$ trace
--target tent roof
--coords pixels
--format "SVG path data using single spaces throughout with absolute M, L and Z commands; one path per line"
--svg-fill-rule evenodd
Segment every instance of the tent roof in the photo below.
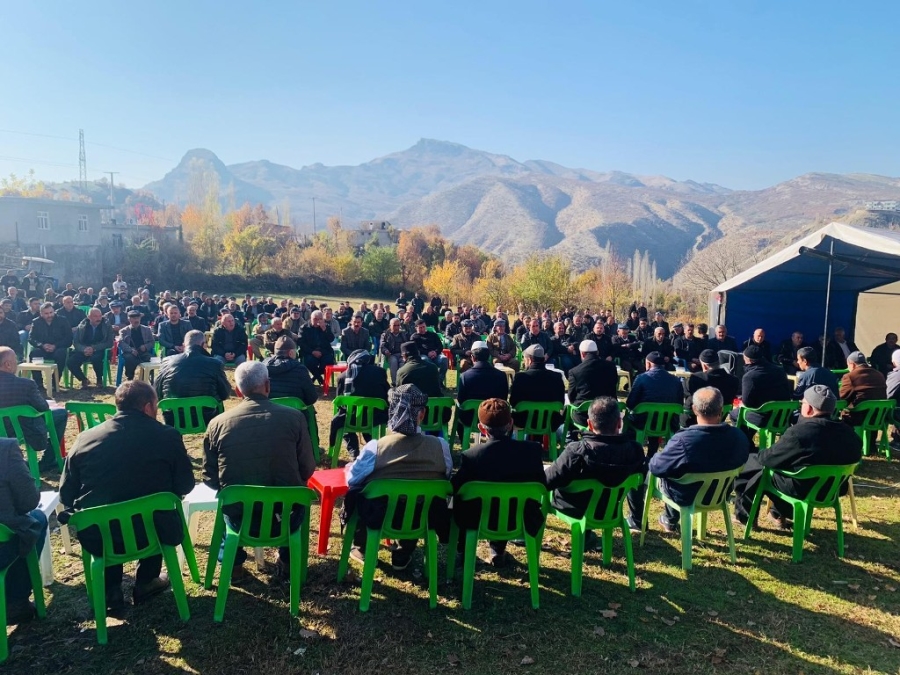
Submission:
M 900 279 L 900 232 L 858 227 L 841 223 L 830 223 L 814 233 L 792 244 L 713 289 L 713 293 L 738 289 L 770 293 L 822 292 L 822 271 L 827 273 L 828 263 L 824 258 L 801 254 L 801 248 L 812 249 L 828 256 L 833 241 L 835 259 L 833 269 L 832 287 L 834 291 L 863 291 Z

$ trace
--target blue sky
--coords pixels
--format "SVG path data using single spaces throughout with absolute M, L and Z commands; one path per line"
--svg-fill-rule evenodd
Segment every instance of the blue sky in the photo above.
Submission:
M 117 179 L 135 187 L 160 177 L 191 147 L 209 147 L 227 164 L 263 158 L 296 167 L 312 163 L 357 164 L 413 145 L 420 137 L 448 140 L 521 159 L 544 159 L 575 167 L 664 175 L 750 189 L 764 187 L 808 171 L 863 172 L 900 176 L 900 49 L 897 38 L 900 2 L 695 0 L 555 2 L 429 2 L 213 2 L 194 0 L 148 2 L 6 2 L 0 21 L 0 175 L 32 169 L 44 179 L 77 178 L 78 128 L 85 129 L 90 178 L 99 178 L 102 171 L 120 171 Z

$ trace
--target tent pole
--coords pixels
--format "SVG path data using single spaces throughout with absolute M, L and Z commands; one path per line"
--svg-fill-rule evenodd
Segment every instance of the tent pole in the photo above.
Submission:
M 822 346 L 822 362 L 824 365 L 825 346 L 827 342 L 829 313 L 830 305 L 830 297 L 832 280 L 834 241 L 832 237 L 830 244 L 830 253 L 826 293 L 826 301 Z

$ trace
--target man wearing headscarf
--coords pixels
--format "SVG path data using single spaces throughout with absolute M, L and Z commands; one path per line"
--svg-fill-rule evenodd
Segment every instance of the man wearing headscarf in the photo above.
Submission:
M 376 398 L 387 402 L 389 389 L 386 370 L 374 364 L 374 359 L 368 351 L 360 349 L 352 352 L 347 359 L 348 369 L 338 377 L 337 395 Z M 342 406 L 332 420 L 329 446 L 333 445 L 338 430 L 343 427 L 346 417 L 346 408 Z M 344 437 L 349 455 L 355 459 L 359 453 L 359 441 L 356 433 L 347 433 Z M 374 411 L 374 423 L 379 426 L 387 423 L 387 414 L 383 411 Z M 370 434 L 363 434 L 366 443 L 371 440 Z
M 359 514 L 359 522 L 350 556 L 359 562 L 363 562 L 367 527 L 380 528 L 385 516 L 386 498 L 368 500 L 360 494 L 369 481 L 382 478 L 431 480 L 449 478 L 452 468 L 452 459 L 447 441 L 442 438 L 424 435 L 419 426 L 425 415 L 428 397 L 413 385 L 400 385 L 389 392 L 389 406 L 388 433 L 383 438 L 368 441 L 355 461 L 345 467 L 349 491 L 345 498 L 343 519 L 347 519 L 356 510 Z M 449 528 L 449 515 L 446 502 L 434 499 L 429 514 L 429 521 L 438 533 L 443 541 Z M 407 568 L 417 544 L 417 540 L 399 540 L 399 547 L 392 552 L 392 567 L 399 571 Z

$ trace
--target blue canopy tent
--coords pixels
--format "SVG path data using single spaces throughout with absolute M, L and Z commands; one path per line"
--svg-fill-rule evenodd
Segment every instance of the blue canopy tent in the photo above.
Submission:
M 741 342 L 749 338 L 757 327 L 765 328 L 770 343 L 776 345 L 797 330 L 803 333 L 807 343 L 812 343 L 822 334 L 830 335 L 835 327 L 842 326 L 852 338 L 856 321 L 860 294 L 900 280 L 900 232 L 857 227 L 840 223 L 831 223 L 711 290 L 709 304 L 711 325 L 726 324 L 729 334 Z

